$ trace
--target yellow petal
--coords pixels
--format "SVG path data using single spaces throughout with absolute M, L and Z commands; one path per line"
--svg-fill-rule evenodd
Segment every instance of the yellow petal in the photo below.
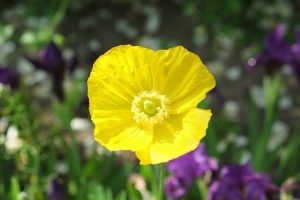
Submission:
M 143 129 L 139 127 L 133 122 L 132 117 L 132 113 L 129 111 L 120 111 L 116 112 L 112 111 L 95 111 L 92 116 L 92 119 L 95 125 L 94 136 L 96 141 L 110 150 L 127 150 L 136 151 L 140 150 L 144 148 L 151 143 L 153 135 L 152 136 L 152 131 L 147 129 Z
M 160 50 L 156 52 L 159 58 L 159 67 L 161 68 L 159 73 L 162 78 L 161 85 L 158 89 L 161 93 L 167 95 L 171 102 L 171 110 L 172 114 L 178 114 L 186 111 L 192 108 L 195 108 L 200 101 L 205 98 L 206 93 L 214 87 L 215 87 L 215 82 L 214 78 L 207 68 L 200 59 L 197 55 L 190 52 L 183 47 L 179 46 L 168 50 Z
M 106 53 L 98 58 L 94 64 L 88 82 L 88 94 L 90 105 L 91 112 L 93 109 L 101 110 L 130 109 L 131 103 L 133 99 L 139 92 L 152 89 L 152 80 L 150 70 L 151 63 L 156 61 L 154 51 L 139 46 L 121 45 L 110 50 Z
M 136 155 L 140 160 L 140 164 L 154 164 L 166 162 L 176 158 L 189 152 L 195 149 L 198 145 L 200 141 L 205 135 L 211 115 L 210 110 L 192 109 L 183 116 L 182 121 L 182 126 L 180 132 L 178 124 L 168 122 L 171 128 L 168 133 L 166 133 L 167 129 L 165 128 L 159 129 L 154 132 L 154 138 L 156 137 L 155 135 L 160 134 L 165 136 L 164 140 L 154 139 L 151 144 L 147 147 L 140 151 L 136 151 Z
M 174 143 L 176 138 L 177 134 L 178 133 L 182 130 L 183 126 L 183 119 L 185 115 L 186 114 L 182 114 L 180 115 L 175 115 L 171 116 L 168 118 L 162 123 L 155 126 L 153 130 L 153 139 L 152 143 L 159 143 L 163 144 L 168 143 Z

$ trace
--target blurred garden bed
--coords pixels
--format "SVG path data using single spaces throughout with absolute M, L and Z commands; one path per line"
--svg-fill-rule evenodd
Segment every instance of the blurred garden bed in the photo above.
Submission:
M 198 107 L 212 109 L 213 115 L 206 137 L 203 141 L 205 150 L 199 150 L 202 159 L 215 160 L 217 164 L 206 168 L 201 174 L 191 175 L 194 179 L 186 185 L 181 182 L 182 177 L 174 170 L 167 165 L 167 176 L 165 184 L 165 199 L 206 199 L 210 195 L 211 200 L 215 200 L 219 191 L 217 185 L 226 185 L 226 180 L 237 182 L 241 181 L 235 177 L 253 177 L 238 186 L 228 186 L 232 192 L 238 187 L 245 188 L 237 199 L 246 199 L 246 192 L 254 180 L 264 185 L 253 192 L 261 195 L 251 199 L 279 199 L 284 200 L 300 198 L 299 173 L 300 162 L 298 155 L 300 144 L 300 106 L 299 85 L 300 75 L 299 2 L 279 0 L 269 1 L 248 1 L 230 0 L 224 1 L 168 0 L 164 1 L 154 0 L 147 1 L 125 0 L 84 0 L 80 1 L 54 0 L 47 2 L 35 0 L 21 1 L 4 1 L 0 3 L 0 171 L 0 199 L 49 199 L 53 200 L 72 199 L 120 199 L 153 199 L 157 189 L 156 172 L 153 166 L 141 166 L 131 152 L 109 152 L 93 140 L 93 125 L 90 119 L 88 104 L 86 82 L 95 60 L 112 47 L 123 44 L 141 45 L 153 49 L 165 49 L 180 45 L 197 54 L 216 78 L 217 86 Z M 222 200 L 233 199 L 224 195 Z M 185 171 L 192 171 L 187 164 Z M 188 162 L 200 164 L 192 159 Z M 264 61 L 258 60 L 264 54 Z M 240 170 L 241 175 L 234 175 Z

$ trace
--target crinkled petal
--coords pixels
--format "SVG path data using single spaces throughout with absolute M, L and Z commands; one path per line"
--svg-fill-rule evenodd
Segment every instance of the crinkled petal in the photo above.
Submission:
M 165 162 L 178 157 L 195 149 L 198 145 L 200 141 L 205 135 L 211 115 L 210 110 L 192 109 L 185 114 L 182 119 L 182 126 L 180 130 L 177 123 L 170 123 L 170 118 L 167 125 L 162 125 L 155 129 L 153 134 L 154 136 L 152 143 L 146 148 L 140 151 L 137 151 L 136 154 L 139 159 L 141 164 L 153 164 Z M 172 121 L 176 122 L 177 120 Z M 176 130 L 176 132 L 173 131 Z
M 167 95 L 171 102 L 171 112 L 177 114 L 184 112 L 190 109 L 195 108 L 200 101 L 205 98 L 206 93 L 215 87 L 215 81 L 212 75 L 205 66 L 197 55 L 190 52 L 183 47 L 179 46 L 168 50 L 160 50 L 156 52 L 159 58 L 159 62 L 158 66 L 160 69 L 160 85 L 155 87 L 155 88 L 163 94 Z
M 92 118 L 95 125 L 94 136 L 95 140 L 110 150 L 127 150 L 136 151 L 140 150 L 144 148 L 151 143 L 153 135 L 151 130 L 139 128 L 132 119 L 132 113 L 129 111 L 123 111 L 94 111 Z
M 146 90 L 150 90 L 152 87 L 152 80 L 150 71 L 150 67 L 155 60 L 154 51 L 139 46 L 121 45 L 110 50 L 106 53 L 98 58 L 94 64 L 92 71 L 88 80 L 88 93 L 90 104 L 90 109 L 91 113 L 95 109 L 99 110 L 130 109 L 133 98 L 140 92 Z

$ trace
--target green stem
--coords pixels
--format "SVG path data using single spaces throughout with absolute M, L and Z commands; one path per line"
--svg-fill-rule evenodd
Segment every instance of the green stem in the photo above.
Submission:
M 207 195 L 208 191 L 207 185 L 204 180 L 199 179 L 199 181 L 197 181 L 197 183 L 201 199 L 202 200 L 203 200 L 207 199 Z
M 157 169 L 158 172 L 157 174 L 158 182 L 158 187 L 156 193 L 156 200 L 162 200 L 163 198 L 163 186 L 164 178 L 165 168 L 164 164 L 159 164 L 157 167 L 158 171 Z
M 65 0 L 61 1 L 61 2 L 60 6 L 58 10 L 53 17 L 52 26 L 54 30 L 60 23 L 65 15 L 66 12 L 69 4 L 69 0 Z

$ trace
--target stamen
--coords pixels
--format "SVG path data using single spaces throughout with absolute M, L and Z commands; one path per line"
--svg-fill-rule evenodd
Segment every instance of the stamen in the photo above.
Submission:
M 132 107 L 131 110 L 134 114 L 134 120 L 138 123 L 149 128 L 153 128 L 154 125 L 162 123 L 169 115 L 168 112 L 168 107 L 169 101 L 165 95 L 161 95 L 154 91 L 143 91 L 135 97 L 132 103 Z

